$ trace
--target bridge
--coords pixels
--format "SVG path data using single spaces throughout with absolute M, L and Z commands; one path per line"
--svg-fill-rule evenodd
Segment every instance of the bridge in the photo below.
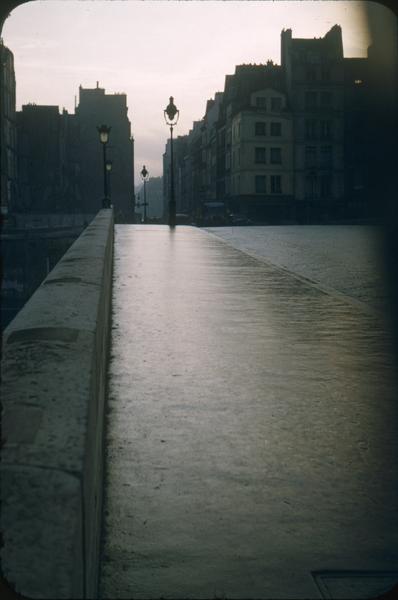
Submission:
M 5 331 L 3 338 L 2 393 L 2 570 L 4 578 L 20 595 L 35 598 L 373 598 L 397 583 L 397 417 L 395 361 L 391 336 L 383 316 L 270 263 L 247 255 L 208 232 L 197 228 L 114 224 L 111 210 L 102 210 L 80 236 Z

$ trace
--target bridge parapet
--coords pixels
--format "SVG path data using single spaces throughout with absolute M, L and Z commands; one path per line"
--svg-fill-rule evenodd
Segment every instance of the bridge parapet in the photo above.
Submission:
M 113 213 L 109 208 L 101 211 L 70 248 L 4 332 L 2 347 L 2 441 L 1 531 L 3 540 L 1 551 L 2 576 L 21 594 L 34 598 L 96 598 L 97 592 L 103 477 L 103 429 L 112 281 L 113 237 Z

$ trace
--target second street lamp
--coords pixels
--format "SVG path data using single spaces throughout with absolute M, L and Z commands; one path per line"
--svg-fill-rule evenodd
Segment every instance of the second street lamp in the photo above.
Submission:
M 164 111 L 164 116 L 166 124 L 170 126 L 170 132 L 171 136 L 170 141 L 170 189 L 169 212 L 169 223 L 170 227 L 175 227 L 176 221 L 176 207 L 174 187 L 174 175 L 173 152 L 173 127 L 177 124 L 179 116 L 179 111 L 175 106 L 173 97 L 169 97 L 169 104 Z
M 108 159 L 106 161 L 106 170 L 108 179 L 107 180 L 107 189 L 108 193 L 109 205 L 111 205 L 111 173 L 113 165 L 112 161 Z
M 147 208 L 148 204 L 146 198 L 146 183 L 149 177 L 149 173 L 146 168 L 143 164 L 143 168 L 140 174 L 144 184 L 144 204 L 143 202 L 144 210 L 144 223 L 146 223 L 147 219 Z
M 104 186 L 104 197 L 102 205 L 103 208 L 109 208 L 110 204 L 108 196 L 107 166 L 106 151 L 106 147 L 109 140 L 109 136 L 111 128 L 104 124 L 100 125 L 102 126 L 97 126 L 97 130 L 100 136 L 100 141 L 103 147 L 103 164 Z

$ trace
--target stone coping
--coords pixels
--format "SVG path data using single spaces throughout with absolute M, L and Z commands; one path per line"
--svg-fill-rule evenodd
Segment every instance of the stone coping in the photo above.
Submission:
M 100 212 L 70 248 L 3 333 L 2 348 L 2 387 L 1 533 L 4 541 L 1 550 L 2 577 L 20 594 L 34 598 L 94 598 L 97 594 L 103 475 L 103 431 L 112 283 L 113 239 L 113 211 L 107 208 Z

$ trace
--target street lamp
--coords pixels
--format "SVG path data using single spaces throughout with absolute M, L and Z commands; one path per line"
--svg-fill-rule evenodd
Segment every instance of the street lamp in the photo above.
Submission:
M 173 127 L 177 124 L 179 116 L 179 111 L 175 106 L 173 97 L 169 97 L 169 104 L 164 111 L 164 116 L 166 124 L 170 126 L 170 132 L 171 136 L 170 143 L 170 189 L 169 212 L 169 223 L 170 227 L 175 227 L 176 221 L 176 206 L 174 190 L 174 176 L 173 153 Z
M 102 126 L 97 126 L 97 130 L 99 133 L 101 143 L 103 147 L 103 162 L 104 184 L 104 191 L 103 208 L 109 208 L 110 204 L 108 196 L 107 171 L 110 171 L 112 167 L 108 169 L 107 165 L 106 152 L 106 147 L 109 140 L 109 136 L 111 128 L 104 124 L 100 125 Z
M 113 166 L 113 164 L 111 160 L 109 159 L 107 159 L 105 165 L 108 179 L 107 180 L 108 191 L 109 205 L 111 205 L 111 173 Z
M 143 168 L 140 174 L 142 179 L 144 183 L 144 201 L 142 205 L 143 205 L 144 209 L 144 223 L 146 223 L 147 217 L 147 208 L 148 204 L 146 198 L 146 183 L 149 177 L 149 173 L 146 168 L 143 164 Z

